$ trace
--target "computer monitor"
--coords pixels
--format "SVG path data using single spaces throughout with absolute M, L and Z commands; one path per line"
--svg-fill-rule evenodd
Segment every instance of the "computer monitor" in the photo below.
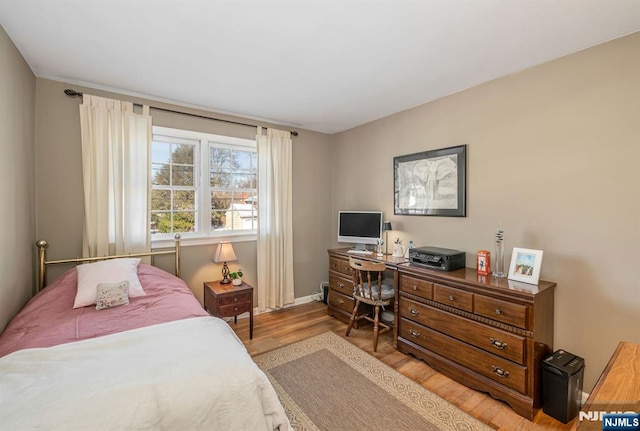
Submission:
M 339 211 L 338 216 L 338 242 L 349 243 L 355 244 L 355 249 L 365 250 L 367 244 L 377 244 L 382 237 L 383 215 L 382 211 Z

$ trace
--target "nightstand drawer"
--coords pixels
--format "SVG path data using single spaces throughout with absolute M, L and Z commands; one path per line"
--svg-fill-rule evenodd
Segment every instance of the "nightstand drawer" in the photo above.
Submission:
M 232 295 L 224 296 L 220 296 L 218 299 L 218 304 L 220 307 L 233 304 L 237 304 L 243 302 L 250 302 L 251 298 L 252 292 L 248 291 L 246 292 Z
M 230 317 L 247 312 L 251 310 L 251 302 L 241 302 L 243 303 L 232 304 L 219 307 L 219 317 Z

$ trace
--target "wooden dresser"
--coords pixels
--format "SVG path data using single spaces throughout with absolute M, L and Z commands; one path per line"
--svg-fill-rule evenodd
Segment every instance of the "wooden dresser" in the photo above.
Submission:
M 541 401 L 541 382 L 540 361 L 553 350 L 554 290 L 556 283 L 542 281 L 536 286 L 500 278 L 478 275 L 475 269 L 468 268 L 447 272 L 436 271 L 410 264 L 398 265 L 398 278 L 395 311 L 395 341 L 397 349 L 404 353 L 410 353 L 426 362 L 435 369 L 467 386 L 487 393 L 510 404 L 517 413 L 531 420 Z

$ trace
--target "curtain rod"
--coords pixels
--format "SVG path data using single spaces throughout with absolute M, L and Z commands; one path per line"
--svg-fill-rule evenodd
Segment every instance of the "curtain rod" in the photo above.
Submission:
M 251 124 L 239 122 L 207 116 L 196 114 L 178 111 L 154 106 L 150 106 L 150 109 L 171 113 L 185 115 L 205 119 L 228 123 L 238 125 L 252 127 L 259 127 L 259 126 Z M 83 93 L 72 89 L 65 89 L 64 92 L 67 96 L 72 97 L 83 97 Z M 296 131 L 290 131 L 291 135 L 297 136 L 300 134 Z M 134 104 L 140 106 L 140 104 Z

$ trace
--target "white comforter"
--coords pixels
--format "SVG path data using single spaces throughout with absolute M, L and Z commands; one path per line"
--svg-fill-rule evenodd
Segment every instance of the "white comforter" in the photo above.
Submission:
M 224 321 L 213 317 L 200 317 L 151 326 L 93 339 L 46 348 L 21 350 L 0 358 L 0 430 L 44 429 L 49 430 L 230 430 L 291 430 L 289 422 L 272 386 L 265 375 L 253 362 L 242 344 Z

